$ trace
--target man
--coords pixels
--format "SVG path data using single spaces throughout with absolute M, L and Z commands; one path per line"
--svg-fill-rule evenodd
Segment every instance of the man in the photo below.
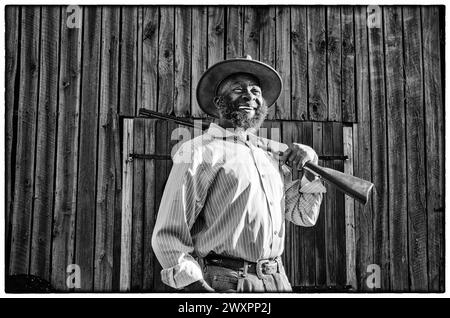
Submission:
M 292 291 L 280 258 L 284 248 L 285 219 L 301 226 L 313 226 L 316 222 L 325 188 L 316 176 L 306 171 L 301 180 L 292 181 L 292 172 L 285 164 L 300 170 L 308 160 L 317 163 L 318 158 L 313 149 L 305 145 L 294 143 L 283 154 L 280 161 L 273 154 L 258 147 L 258 138 L 252 138 L 265 119 L 268 108 L 277 100 L 282 88 L 281 77 L 273 68 L 266 64 L 246 58 L 240 58 L 219 62 L 208 69 L 199 81 L 197 95 L 199 105 L 208 114 L 219 118 L 218 125 L 212 124 L 205 134 L 184 143 L 173 157 L 174 163 L 162 199 L 152 239 L 153 249 L 163 268 L 161 272 L 163 282 L 171 287 L 198 292 L 287 292 Z

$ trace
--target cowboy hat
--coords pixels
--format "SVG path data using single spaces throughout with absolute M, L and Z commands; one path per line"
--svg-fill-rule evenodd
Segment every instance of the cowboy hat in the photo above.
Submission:
M 236 58 L 222 61 L 215 64 L 205 71 L 199 81 L 196 92 L 197 100 L 200 107 L 206 113 L 214 117 L 219 117 L 218 111 L 213 101 L 216 95 L 218 87 L 222 81 L 231 75 L 237 73 L 246 73 L 254 76 L 258 79 L 266 105 L 269 107 L 275 103 L 281 92 L 282 86 L 282 82 L 281 77 L 277 71 L 269 65 L 259 61 L 253 60 L 247 54 L 247 58 Z

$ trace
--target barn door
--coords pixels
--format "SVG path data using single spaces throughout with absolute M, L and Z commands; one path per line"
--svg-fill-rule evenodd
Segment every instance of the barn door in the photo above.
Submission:
M 160 266 L 151 248 L 151 237 L 164 187 L 172 166 L 170 155 L 172 148 L 180 141 L 171 139 L 172 133 L 178 125 L 167 121 L 139 118 L 134 119 L 125 119 L 123 126 L 123 181 L 121 251 L 121 290 L 165 292 L 170 290 L 160 281 Z M 346 290 L 353 274 L 351 264 L 354 257 L 352 237 L 348 230 L 352 226 L 351 214 L 346 213 L 346 209 L 351 201 L 333 187 L 326 185 L 327 189 L 316 226 L 309 228 L 299 227 L 288 223 L 286 229 L 286 239 L 283 259 L 288 276 L 295 291 L 315 291 Z M 275 138 L 272 133 L 276 133 L 283 142 L 299 142 L 312 146 L 322 159 L 320 165 L 344 171 L 344 149 L 344 136 L 350 127 L 343 127 L 342 123 L 320 122 L 289 122 L 265 121 L 262 132 L 263 136 Z M 184 127 L 184 132 L 193 132 Z M 345 152 L 351 156 L 351 149 Z

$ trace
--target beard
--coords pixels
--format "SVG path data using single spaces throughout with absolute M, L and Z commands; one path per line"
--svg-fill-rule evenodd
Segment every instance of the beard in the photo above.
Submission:
M 254 115 L 250 118 L 249 115 L 246 111 L 239 109 L 239 105 L 243 103 L 240 100 L 232 101 L 227 100 L 227 98 L 220 96 L 216 104 L 220 114 L 224 118 L 228 120 L 233 124 L 234 128 L 246 130 L 250 129 L 255 130 L 259 129 L 266 117 L 268 109 L 264 100 L 262 104 L 257 106 L 254 111 Z

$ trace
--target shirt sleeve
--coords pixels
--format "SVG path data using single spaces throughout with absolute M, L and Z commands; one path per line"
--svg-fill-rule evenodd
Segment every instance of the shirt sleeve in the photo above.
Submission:
M 304 176 L 300 181 L 299 179 L 285 183 L 285 215 L 287 220 L 299 226 L 310 227 L 315 225 L 318 218 L 323 197 L 323 193 L 327 192 L 320 179 L 320 178 L 310 181 Z
M 198 263 L 191 254 L 194 250 L 194 243 L 190 231 L 203 206 L 205 200 L 209 182 L 207 180 L 205 167 L 200 160 L 196 160 L 195 156 L 188 156 L 193 160 L 180 160 L 180 150 L 174 156 L 174 163 L 168 179 L 165 188 L 161 201 L 155 226 L 152 238 L 152 244 L 153 250 L 158 260 L 163 268 L 161 272 L 161 278 L 164 283 L 174 288 L 179 289 L 203 278 L 202 271 Z M 179 149 L 186 150 L 186 146 Z

